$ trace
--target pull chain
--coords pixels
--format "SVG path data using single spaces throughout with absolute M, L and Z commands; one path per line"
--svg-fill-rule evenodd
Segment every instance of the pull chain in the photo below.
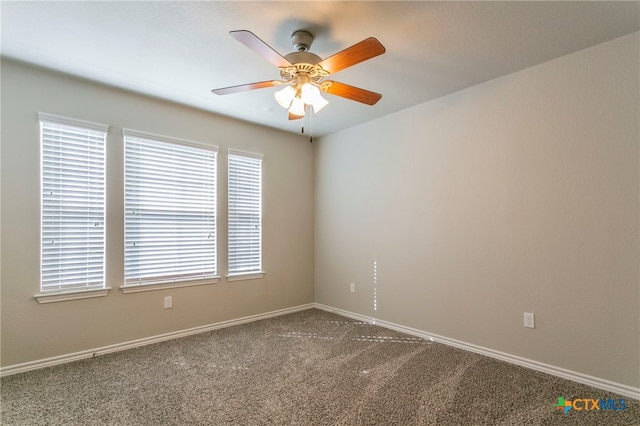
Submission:
M 309 108 L 309 124 L 308 122 L 309 128 L 309 142 L 311 143 L 313 142 L 312 131 L 312 124 L 311 126 L 312 116 L 311 118 L 312 113 L 311 106 Z
M 304 109 L 305 107 L 305 115 L 303 115 L 302 120 L 301 133 L 304 134 L 304 122 L 306 113 L 306 109 L 307 105 L 305 103 Z
M 305 105 L 305 111 L 308 106 L 308 113 L 305 113 L 305 117 L 304 115 L 302 119 L 301 133 L 303 134 L 305 133 L 304 122 L 307 116 L 308 116 L 308 121 L 309 133 L 310 137 L 309 138 L 309 142 L 312 143 L 313 141 L 311 126 L 311 121 L 312 109 L 311 105 Z

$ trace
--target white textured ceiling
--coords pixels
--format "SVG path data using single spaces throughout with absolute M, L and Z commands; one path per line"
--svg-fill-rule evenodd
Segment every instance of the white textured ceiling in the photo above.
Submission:
M 310 51 L 325 58 L 370 36 L 376 37 L 387 49 L 387 53 L 332 75 L 331 79 L 384 94 L 382 100 L 373 107 L 328 95 L 329 105 L 313 117 L 313 132 L 317 135 L 326 135 L 554 58 L 640 30 L 640 1 L 542 2 L 538 1 L 482 2 L 336 2 L 322 1 L 272 2 L 268 1 L 134 2 L 16 2 L 2 1 L 0 10 L 2 22 L 1 55 L 133 91 L 189 105 L 209 111 L 293 132 L 299 132 L 300 121 L 287 121 L 286 111 L 276 104 L 272 88 L 221 96 L 212 95 L 210 89 L 279 78 L 278 69 L 227 34 L 230 30 L 249 29 L 283 55 L 293 51 L 289 36 L 297 29 L 306 29 L 317 36 Z

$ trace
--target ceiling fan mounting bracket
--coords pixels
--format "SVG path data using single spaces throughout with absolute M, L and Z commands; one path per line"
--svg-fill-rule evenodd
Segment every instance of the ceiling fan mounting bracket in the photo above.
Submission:
M 305 52 L 309 50 L 312 43 L 313 43 L 314 37 L 310 32 L 303 30 L 297 30 L 292 33 L 291 38 L 295 51 L 300 52 Z

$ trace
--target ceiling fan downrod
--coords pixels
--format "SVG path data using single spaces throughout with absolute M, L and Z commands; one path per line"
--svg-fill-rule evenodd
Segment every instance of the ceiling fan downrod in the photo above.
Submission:
M 292 33 L 291 37 L 291 41 L 293 44 L 295 50 L 299 52 L 305 52 L 309 50 L 312 43 L 314 39 L 313 35 L 309 32 L 304 30 L 297 30 Z

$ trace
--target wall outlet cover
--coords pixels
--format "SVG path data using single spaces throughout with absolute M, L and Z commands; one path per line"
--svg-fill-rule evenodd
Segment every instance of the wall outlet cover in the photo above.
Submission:
M 535 328 L 535 324 L 534 315 L 533 313 L 529 313 L 525 312 L 524 315 L 524 327 L 529 328 Z

